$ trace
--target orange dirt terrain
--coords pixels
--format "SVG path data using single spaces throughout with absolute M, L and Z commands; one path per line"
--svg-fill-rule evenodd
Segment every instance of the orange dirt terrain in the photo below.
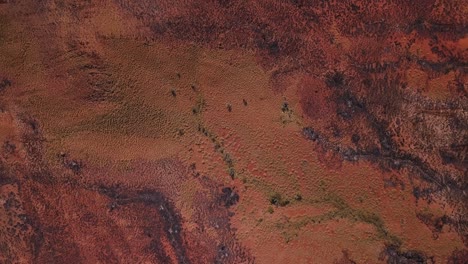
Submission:
M 416 263 L 468 263 L 468 4 L 461 0 L 378 0 L 374 1 L 302 0 L 233 1 L 229 0 L 180 1 L 168 0 L 0 0 L 0 263 Z

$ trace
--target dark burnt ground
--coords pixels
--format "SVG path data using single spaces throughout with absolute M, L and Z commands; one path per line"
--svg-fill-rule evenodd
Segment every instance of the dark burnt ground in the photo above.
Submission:
M 447 263 L 450 264 L 462 263 L 468 259 L 468 250 L 464 249 L 460 250 L 455 250 L 452 254 L 448 259 Z
M 198 224 L 200 233 L 204 233 L 209 229 L 214 230 L 214 232 L 219 239 L 214 245 L 217 249 L 217 253 L 214 257 L 213 263 L 232 263 L 253 262 L 254 258 L 244 249 L 234 236 L 235 230 L 232 226 L 228 218 L 234 214 L 226 209 L 236 204 L 239 200 L 239 195 L 230 187 L 225 187 L 202 175 L 199 179 L 202 186 L 202 191 L 197 192 L 195 200 L 199 207 L 195 214 L 195 222 Z
M 229 222 L 232 215 L 228 209 L 237 203 L 239 196 L 232 188 L 213 184 L 201 189 L 195 206 L 197 213 L 195 230 L 187 230 L 179 209 L 175 205 L 171 197 L 161 190 L 141 187 L 130 187 L 124 184 L 85 181 L 80 176 L 82 169 L 87 167 L 82 163 L 74 161 L 66 154 L 60 154 L 60 159 L 64 161 L 61 176 L 46 166 L 42 156 L 43 142 L 39 122 L 28 116 L 21 116 L 17 122 L 22 122 L 24 129 L 20 142 L 8 141 L 0 156 L 0 197 L 3 202 L 0 209 L 2 213 L 0 233 L 0 263 L 86 263 L 93 262 L 116 263 L 135 263 L 147 261 L 151 263 L 237 263 L 253 260 L 235 239 L 235 232 L 230 227 Z M 217 230 L 214 234 L 209 235 L 204 231 L 207 226 Z M 74 167 L 69 164 L 80 163 L 80 171 Z M 19 155 L 24 150 L 25 156 Z
M 165 263 L 171 262 L 171 258 L 168 255 L 168 251 L 174 254 L 178 263 L 190 263 L 186 250 L 186 244 L 182 232 L 182 220 L 179 214 L 169 200 L 159 192 L 152 190 L 124 190 L 117 186 L 110 187 L 101 185 L 97 189 L 98 192 L 110 198 L 109 211 L 115 214 L 120 210 L 124 208 L 132 212 L 132 214 L 143 227 L 144 234 L 151 239 L 149 244 L 146 249 L 148 253 L 154 254 L 158 262 Z M 168 239 L 170 246 L 169 250 L 164 247 L 163 239 Z
M 272 88 L 279 92 L 285 89 L 284 81 L 287 76 L 305 76 L 301 85 L 302 109 L 310 123 L 304 130 L 304 135 L 326 151 L 334 152 L 338 158 L 347 162 L 368 161 L 378 164 L 384 171 L 409 172 L 414 197 L 432 202 L 446 203 L 455 208 L 452 214 L 446 217 L 446 223 L 457 229 L 460 235 L 467 242 L 468 228 L 467 224 L 468 184 L 467 180 L 468 110 L 466 80 L 467 54 L 463 46 L 455 44 L 467 34 L 467 17 L 463 13 L 463 1 L 386 1 L 367 3 L 360 1 L 278 1 L 240 2 L 236 1 L 174 2 L 172 9 L 162 2 L 143 1 L 144 3 L 119 0 L 120 5 L 139 18 L 152 32 L 155 39 L 171 39 L 193 42 L 221 49 L 243 49 L 256 52 L 260 63 L 268 70 L 272 70 Z M 441 85 L 448 95 L 438 99 L 431 96 L 429 82 L 413 85 L 408 74 L 411 70 L 423 71 L 430 81 L 453 73 L 453 80 Z M 416 49 L 428 50 L 419 54 Z M 143 5 L 152 7 L 143 11 Z
M 414 264 L 418 263 L 425 264 L 430 264 L 435 262 L 432 258 L 428 257 L 423 253 L 416 251 L 403 251 L 399 248 L 395 246 L 391 245 L 385 248 L 380 257 L 381 260 L 386 259 L 387 263 L 392 264 L 398 264 L 403 263 Z

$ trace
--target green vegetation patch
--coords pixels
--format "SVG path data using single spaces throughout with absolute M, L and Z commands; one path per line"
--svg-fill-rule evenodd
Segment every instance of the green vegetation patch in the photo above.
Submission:
M 361 222 L 374 226 L 378 238 L 383 240 L 388 243 L 394 245 L 401 245 L 402 243 L 401 239 L 388 231 L 382 218 L 378 215 L 376 213 L 350 207 L 342 198 L 335 194 L 330 192 L 326 192 L 321 199 L 314 202 L 319 203 L 331 204 L 335 209 L 335 210 L 328 212 L 324 214 L 312 217 L 304 217 L 295 221 L 289 221 L 285 223 L 276 224 L 279 229 L 287 229 L 282 233 L 287 234 L 286 239 L 288 242 L 291 238 L 291 234 L 297 234 L 299 230 L 309 224 L 318 224 L 335 219 L 347 219 L 352 221 Z

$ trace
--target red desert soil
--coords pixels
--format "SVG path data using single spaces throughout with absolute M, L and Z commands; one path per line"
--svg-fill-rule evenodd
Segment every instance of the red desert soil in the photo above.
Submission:
M 297 0 L 230 1 L 70 0 L 0 0 L 0 263 L 468 263 L 468 74 L 468 5 L 462 0 L 311 1 Z

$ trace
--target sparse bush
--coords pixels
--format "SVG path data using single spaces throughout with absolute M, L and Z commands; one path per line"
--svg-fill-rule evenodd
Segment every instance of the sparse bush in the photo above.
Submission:
M 215 142 L 214 145 L 215 150 L 219 150 L 221 147 L 221 145 L 217 142 Z
M 271 206 L 269 206 L 267 210 L 268 213 L 272 214 L 274 211 L 273 207 Z
M 186 132 L 182 129 L 178 129 L 177 132 L 179 136 L 183 136 L 185 133 Z
M 281 110 L 283 111 L 281 112 L 288 112 L 289 110 L 289 106 L 288 102 L 284 101 L 286 102 L 283 102 Z
M 271 204 L 282 207 L 288 205 L 290 203 L 289 200 L 283 198 L 281 194 L 276 192 L 271 195 L 269 200 Z
M 229 167 L 228 170 L 228 172 L 231 178 L 234 179 L 235 175 L 235 169 L 233 167 Z
M 301 194 L 296 194 L 294 197 L 295 200 L 297 201 L 301 201 L 302 199 L 302 198 Z
M 232 160 L 231 156 L 227 153 L 224 153 L 223 158 L 224 161 L 231 166 L 232 166 L 233 161 Z

